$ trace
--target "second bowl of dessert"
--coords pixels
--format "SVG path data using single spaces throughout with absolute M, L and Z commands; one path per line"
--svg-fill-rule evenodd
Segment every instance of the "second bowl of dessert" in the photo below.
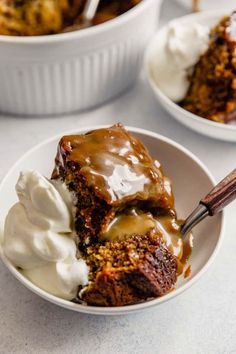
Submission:
M 160 135 L 136 128 L 123 128 L 120 124 L 109 128 L 94 127 L 86 128 L 55 137 L 37 146 L 20 159 L 10 171 L 3 181 L 0 188 L 0 228 L 4 232 L 2 258 L 5 264 L 18 280 L 32 291 L 49 301 L 75 311 L 96 314 L 124 314 L 154 306 L 171 299 L 191 286 L 207 269 L 215 257 L 221 242 L 224 223 L 222 214 L 207 219 L 195 228 L 192 236 L 183 244 L 179 236 L 180 219 L 185 219 L 198 203 L 201 198 L 214 186 L 215 182 L 208 170 L 193 154 L 178 144 Z
M 210 137 L 227 141 L 236 141 L 236 127 L 235 123 L 236 101 L 235 88 L 234 84 L 236 79 L 234 66 L 236 58 L 234 60 L 236 40 L 234 33 L 236 22 L 235 14 L 226 13 L 221 10 L 214 10 L 188 15 L 170 22 L 157 32 L 146 51 L 145 62 L 145 69 L 148 81 L 157 99 L 170 114 L 180 122 L 193 130 Z

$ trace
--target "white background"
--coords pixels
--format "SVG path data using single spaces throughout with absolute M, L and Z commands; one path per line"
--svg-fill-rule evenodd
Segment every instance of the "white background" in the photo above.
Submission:
M 224 243 L 216 260 L 210 270 L 198 283 L 185 293 L 170 302 L 138 314 L 118 317 L 95 317 L 71 312 L 46 302 L 25 288 L 0 264 L 0 354 L 23 353 L 47 353 L 80 354 L 95 353 L 108 354 L 112 353 L 173 354 L 236 354 L 236 203 L 226 209 L 227 225 Z M 212 140 L 192 132 L 173 120 L 156 102 L 142 75 L 133 88 L 109 104 L 92 111 L 63 117 L 37 118 L 25 118 L 0 116 L 0 180 L 10 167 L 20 156 L 37 143 L 55 134 L 79 127 L 97 124 L 110 124 L 119 121 L 129 125 L 145 128 L 167 136 L 182 144 L 198 156 L 209 168 L 217 180 L 236 167 L 236 145 Z M 171 18 L 183 15 L 187 10 L 169 0 L 165 0 L 160 20 L 162 24 Z

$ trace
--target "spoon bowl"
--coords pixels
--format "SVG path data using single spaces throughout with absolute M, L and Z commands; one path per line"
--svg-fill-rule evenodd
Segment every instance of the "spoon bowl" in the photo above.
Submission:
M 76 18 L 73 25 L 66 28 L 64 32 L 68 32 L 77 30 L 84 29 L 91 26 L 92 21 L 94 18 L 96 14 L 100 1 L 101 0 L 87 0 L 85 4 L 83 12 Z

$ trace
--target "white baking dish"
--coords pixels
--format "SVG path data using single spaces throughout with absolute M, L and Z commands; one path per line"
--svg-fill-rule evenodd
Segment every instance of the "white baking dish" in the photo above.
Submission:
M 126 13 L 112 20 L 100 25 L 83 30 L 62 34 L 34 37 L 0 36 L 0 111 L 14 114 L 27 115 L 36 115 L 57 114 L 86 109 L 105 102 L 130 86 L 138 75 L 142 60 L 142 56 L 146 43 L 155 29 L 162 0 L 143 0 L 141 3 Z

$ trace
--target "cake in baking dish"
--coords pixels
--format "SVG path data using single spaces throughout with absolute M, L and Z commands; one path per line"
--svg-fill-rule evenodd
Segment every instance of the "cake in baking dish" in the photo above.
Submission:
M 83 20 L 81 16 L 85 6 L 86 2 L 85 0 L 0 0 L 0 35 L 23 36 L 34 36 L 55 34 L 67 31 L 74 31 L 83 28 Z M 92 26 L 100 24 L 119 16 L 132 8 L 143 0 L 101 0 L 94 18 L 90 23 L 86 23 L 86 26 Z

